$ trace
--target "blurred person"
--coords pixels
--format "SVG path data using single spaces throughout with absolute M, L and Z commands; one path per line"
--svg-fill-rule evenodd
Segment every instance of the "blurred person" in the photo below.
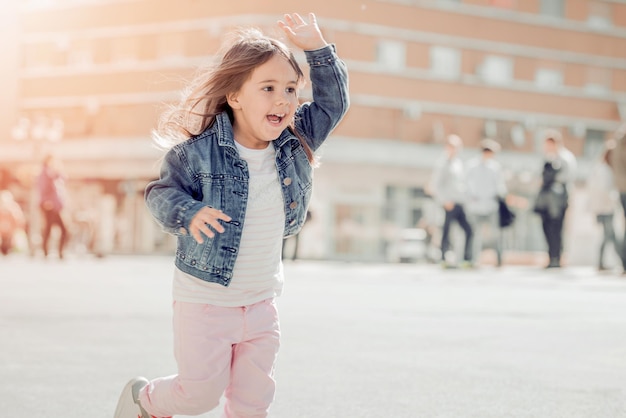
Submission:
M 0 252 L 4 255 L 8 255 L 14 247 L 14 240 L 18 232 L 24 228 L 25 224 L 25 220 L 23 212 L 19 204 L 15 201 L 12 193 L 7 190 L 2 190 L 0 193 Z
M 500 145 L 492 139 L 485 139 L 480 142 L 481 156 L 469 163 L 466 174 L 467 192 L 467 201 L 466 206 L 469 220 L 472 227 L 474 244 L 473 254 L 475 265 L 479 260 L 485 241 L 492 242 L 496 253 L 496 266 L 502 266 L 502 232 L 500 227 L 499 206 L 499 199 L 505 199 L 507 191 L 500 163 L 495 159 L 495 155 L 500 149 Z
M 615 146 L 610 154 L 610 163 L 614 177 L 615 185 L 619 194 L 619 198 L 626 221 L 626 124 L 622 124 L 616 131 L 613 136 L 615 142 Z M 622 244 L 620 248 L 620 256 L 623 267 L 623 271 L 626 275 L 626 229 L 625 227 L 623 237 Z
M 605 258 L 605 250 L 607 245 L 612 244 L 615 251 L 618 255 L 620 254 L 619 245 L 617 241 L 614 226 L 614 215 L 619 197 L 614 181 L 612 169 L 610 165 L 612 152 L 615 147 L 615 141 L 611 140 L 606 143 L 604 149 L 599 158 L 592 167 L 587 185 L 589 194 L 589 208 L 596 217 L 597 222 L 602 226 L 603 234 L 602 241 L 600 245 L 598 259 L 598 269 L 600 271 L 609 269 L 604 262 Z
M 447 254 L 450 249 L 450 228 L 454 221 L 464 230 L 465 242 L 461 267 L 472 267 L 472 245 L 473 233 L 472 228 L 468 221 L 464 207 L 466 196 L 466 189 L 465 174 L 463 162 L 458 155 L 462 147 L 462 139 L 457 135 L 449 135 L 446 140 L 444 156 L 435 167 L 430 186 L 433 197 L 444 209 L 445 215 L 441 239 L 441 263 L 444 268 L 450 267 Z
M 550 129 L 545 132 L 543 145 L 544 157 L 540 189 L 535 202 L 534 211 L 541 216 L 543 232 L 548 246 L 549 261 L 546 268 L 560 268 L 563 249 L 563 230 L 565 217 L 568 206 L 569 196 L 575 177 L 576 160 L 573 154 L 565 148 L 560 131 Z
M 58 163 L 51 154 L 49 154 L 44 157 L 41 171 L 38 178 L 39 204 L 43 216 L 44 224 L 42 234 L 42 246 L 45 258 L 49 253 L 49 243 L 52 227 L 56 226 L 60 231 L 60 236 L 57 249 L 60 260 L 64 258 L 64 250 L 68 237 L 68 232 L 63 218 L 63 214 L 65 194 L 65 177 L 61 174 Z
M 282 292 L 283 270 L 281 251 L 283 237 L 298 233 L 304 222 L 311 195 L 312 171 L 315 165 L 314 151 L 319 148 L 344 115 L 349 104 L 347 71 L 332 45 L 326 43 L 312 12 L 306 20 L 297 14 L 286 15 L 278 24 L 291 43 L 303 51 L 309 65 L 313 102 L 299 103 L 298 94 L 305 77 L 295 57 L 283 43 L 253 30 L 241 30 L 215 67 L 199 75 L 198 83 L 171 113 L 166 113 L 160 133 L 177 142 L 163 158 L 160 178 L 146 186 L 146 201 L 151 213 L 164 229 L 178 237 L 173 284 L 175 353 L 178 366 L 178 374 L 149 381 L 144 378 L 134 378 L 123 388 L 114 418 L 143 418 L 202 414 L 218 406 L 221 396 L 225 396 L 224 417 L 266 417 L 275 393 L 274 369 L 280 342 L 280 329 L 275 299 Z

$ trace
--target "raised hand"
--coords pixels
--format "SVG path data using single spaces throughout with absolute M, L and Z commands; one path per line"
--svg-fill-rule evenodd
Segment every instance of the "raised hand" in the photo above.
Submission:
M 294 45 L 303 50 L 312 50 L 319 49 L 327 45 L 327 43 L 324 39 L 318 26 L 315 15 L 312 13 L 308 13 L 308 21 L 306 21 L 297 13 L 285 14 L 284 21 L 278 21 L 278 25 L 285 33 L 288 38 Z

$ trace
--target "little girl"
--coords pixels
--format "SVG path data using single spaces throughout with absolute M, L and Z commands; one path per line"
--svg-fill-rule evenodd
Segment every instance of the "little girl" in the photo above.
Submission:
M 174 350 L 179 374 L 149 381 L 144 378 L 134 378 L 123 388 L 114 418 L 144 418 L 202 414 L 216 407 L 224 394 L 226 417 L 265 417 L 274 398 L 275 386 L 273 375 L 279 344 L 280 331 L 274 298 L 282 293 L 283 277 L 281 251 L 283 238 L 297 233 L 304 223 L 312 189 L 313 152 L 320 146 L 344 115 L 349 105 L 347 71 L 332 45 L 326 43 L 312 13 L 306 21 L 296 13 L 277 23 L 292 43 L 304 50 L 309 67 L 314 102 L 299 105 L 297 93 L 304 81 L 304 75 L 293 55 L 282 43 L 251 30 L 242 33 L 224 53 L 221 62 L 193 85 L 187 98 L 165 115 L 160 128 L 160 138 L 183 139 L 164 156 L 159 180 L 150 183 L 146 190 L 147 205 L 164 230 L 178 236 L 173 289 Z

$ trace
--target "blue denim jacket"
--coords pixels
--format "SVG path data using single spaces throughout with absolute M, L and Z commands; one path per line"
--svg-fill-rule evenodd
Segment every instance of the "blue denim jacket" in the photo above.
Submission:
M 152 214 L 165 231 L 178 236 L 175 264 L 182 271 L 206 281 L 229 286 L 240 243 L 248 198 L 249 175 L 246 162 L 240 158 L 234 143 L 231 121 L 225 112 L 216 117 L 215 122 L 202 133 L 175 146 L 165 155 L 161 168 L 160 178 L 148 184 L 145 194 L 146 202 Z M 342 118 L 349 106 L 347 69 L 337 55 L 333 44 L 318 50 L 305 52 L 310 69 L 313 97 L 313 102 L 302 104 L 295 113 L 295 127 L 315 152 Z M 276 151 L 276 164 L 284 198 L 285 224 L 284 235 L 289 236 L 298 233 L 304 223 L 312 191 L 312 167 L 302 146 L 296 136 L 287 128 L 272 144 Z M 223 222 L 225 232 L 206 239 L 199 245 L 187 231 L 191 220 L 204 205 L 219 209 L 232 218 L 230 222 Z

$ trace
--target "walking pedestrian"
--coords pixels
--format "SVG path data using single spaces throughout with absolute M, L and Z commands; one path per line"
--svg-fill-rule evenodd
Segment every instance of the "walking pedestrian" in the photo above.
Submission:
M 214 68 L 199 78 L 195 88 L 166 119 L 162 127 L 167 135 L 173 129 L 182 133 L 184 141 L 170 148 L 163 160 L 160 177 L 146 188 L 146 202 L 153 215 L 165 230 L 178 236 L 173 289 L 174 342 L 178 371 L 176 375 L 154 379 L 135 378 L 124 387 L 114 418 L 170 417 L 176 415 L 199 415 L 216 407 L 224 394 L 226 417 L 265 417 L 274 398 L 275 384 L 273 376 L 280 334 L 275 298 L 281 293 L 283 282 L 281 251 L 283 237 L 297 233 L 304 223 L 312 189 L 313 152 L 321 145 L 346 112 L 349 103 L 347 71 L 332 45 L 324 40 L 313 13 L 306 19 L 291 13 L 277 23 L 292 44 L 303 50 L 310 68 L 313 102 L 299 105 L 297 94 L 305 77 L 293 55 L 284 44 L 253 30 L 241 31 Z
M 558 130 L 549 129 L 544 134 L 544 157 L 541 186 L 536 200 L 534 210 L 542 217 L 542 227 L 548 247 L 549 262 L 545 268 L 560 268 L 563 249 L 563 231 L 565 216 L 568 206 L 570 192 L 575 176 L 576 160 L 573 154 L 564 146 L 561 134 Z
M 4 255 L 8 255 L 13 248 L 15 243 L 15 237 L 18 232 L 23 229 L 25 225 L 25 221 L 22 209 L 14 199 L 13 194 L 8 190 L 2 190 L 0 193 L 0 252 Z
M 469 219 L 472 227 L 474 248 L 473 250 L 474 264 L 478 263 L 485 242 L 491 242 L 496 253 L 496 266 L 502 266 L 502 236 L 499 215 L 499 199 L 505 199 L 507 190 L 500 163 L 495 159 L 495 155 L 500 149 L 500 145 L 492 139 L 484 139 L 480 144 L 481 156 L 469 163 L 466 176 L 467 188 L 467 201 L 466 205 Z
M 445 212 L 444 224 L 442 228 L 441 247 L 441 257 L 442 267 L 446 268 L 451 267 L 448 254 L 450 247 L 450 228 L 454 221 L 463 229 L 465 236 L 465 242 L 461 267 L 472 267 L 472 245 L 473 231 L 468 221 L 464 207 L 466 192 L 465 173 L 463 163 L 458 154 L 462 146 L 462 139 L 457 135 L 449 135 L 446 141 L 444 156 L 435 167 L 431 183 L 431 191 L 436 201 L 441 204 Z
M 601 225 L 603 232 L 598 257 L 598 271 L 607 270 L 608 268 L 605 262 L 605 252 L 607 245 L 612 245 L 616 253 L 620 254 L 619 247 L 614 228 L 614 214 L 617 204 L 618 194 L 613 177 L 612 169 L 610 165 L 612 152 L 615 147 L 615 141 L 608 141 L 598 160 L 593 166 L 588 181 L 589 203 L 590 209 L 596 217 L 597 222 Z
M 58 161 L 54 159 L 52 155 L 49 154 L 44 157 L 41 171 L 38 178 L 39 202 L 40 208 L 42 212 L 44 223 L 42 235 L 42 245 L 45 258 L 49 253 L 49 243 L 52 229 L 55 225 L 60 231 L 60 236 L 57 251 L 60 259 L 64 259 L 64 248 L 68 238 L 68 232 L 63 217 L 63 212 L 65 195 L 64 176 L 62 175 L 58 166 Z
M 616 131 L 613 136 L 615 143 L 615 147 L 610 155 L 610 162 L 613 172 L 615 185 L 619 194 L 620 203 L 621 203 L 625 220 L 626 220 L 626 124 L 622 124 Z M 626 274 L 626 228 L 625 226 L 622 243 L 620 250 L 620 256 L 623 267 L 623 273 Z

